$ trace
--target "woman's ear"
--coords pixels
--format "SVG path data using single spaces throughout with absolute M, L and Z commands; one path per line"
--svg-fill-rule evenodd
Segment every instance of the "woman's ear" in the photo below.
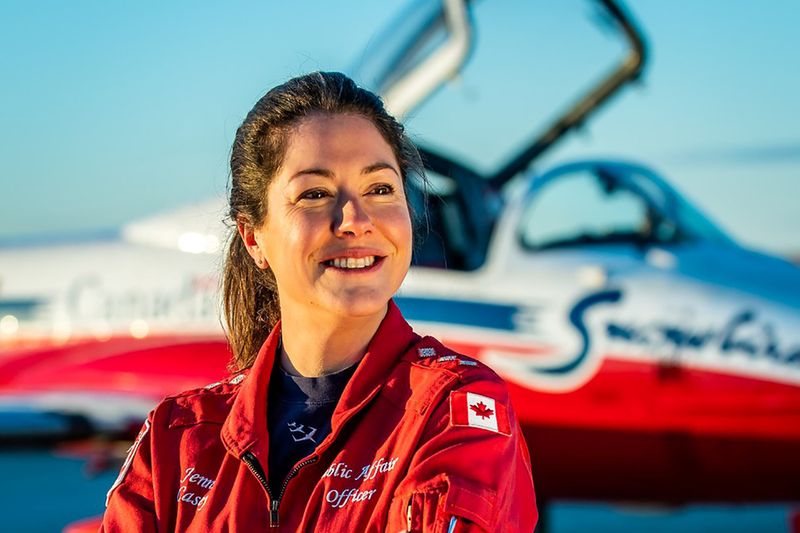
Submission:
M 237 220 L 237 227 L 238 233 L 244 244 L 249 254 L 253 259 L 258 268 L 262 269 L 266 269 L 269 265 L 264 254 L 261 249 L 256 239 L 255 230 L 254 226 L 244 217 L 239 217 Z

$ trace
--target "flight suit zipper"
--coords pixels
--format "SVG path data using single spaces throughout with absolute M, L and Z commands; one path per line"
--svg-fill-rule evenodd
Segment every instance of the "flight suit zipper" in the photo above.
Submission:
M 241 460 L 246 463 L 249 469 L 259 481 L 266 491 L 270 501 L 270 527 L 275 528 L 279 527 L 279 507 L 282 496 L 288 485 L 288 483 L 302 468 L 319 460 L 319 455 L 326 450 L 336 439 L 343 426 L 358 412 L 359 412 L 375 398 L 380 390 L 380 386 L 369 394 L 357 407 L 357 408 L 346 417 L 342 419 L 335 432 L 332 432 L 327 439 L 328 442 L 318 448 L 315 455 L 297 464 L 288 474 L 283 483 L 277 498 L 274 497 L 270 489 L 262 468 L 255 455 L 248 451 L 241 456 Z
M 281 500 L 290 480 L 304 467 L 317 461 L 319 456 L 313 456 L 297 464 L 289 473 L 285 478 L 277 497 L 274 497 L 262 468 L 255 455 L 248 451 L 243 454 L 241 459 L 248 467 L 264 488 L 270 500 L 270 515 L 269 528 L 275 528 L 279 527 L 279 508 Z

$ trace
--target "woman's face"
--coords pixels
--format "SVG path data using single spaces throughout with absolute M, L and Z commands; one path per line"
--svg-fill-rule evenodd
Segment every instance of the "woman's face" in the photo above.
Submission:
M 282 167 L 268 187 L 267 214 L 263 225 L 255 230 L 255 240 L 276 278 L 283 316 L 324 311 L 340 317 L 364 317 L 385 312 L 387 303 L 403 281 L 411 261 L 412 232 L 410 216 L 397 161 L 393 151 L 370 120 L 354 113 L 330 115 L 317 115 L 304 119 L 290 134 Z

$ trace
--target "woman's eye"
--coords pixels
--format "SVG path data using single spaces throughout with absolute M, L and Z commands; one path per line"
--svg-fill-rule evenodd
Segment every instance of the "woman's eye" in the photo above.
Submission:
M 325 198 L 328 194 L 326 191 L 318 189 L 312 190 L 305 192 L 301 195 L 300 199 L 313 200 L 317 200 Z
M 376 185 L 372 190 L 372 193 L 378 195 L 388 195 L 394 192 L 394 188 L 390 185 L 386 184 Z

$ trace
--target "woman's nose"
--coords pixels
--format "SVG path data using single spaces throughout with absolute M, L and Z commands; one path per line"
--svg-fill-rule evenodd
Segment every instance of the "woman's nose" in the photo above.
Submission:
M 357 199 L 350 198 L 341 203 L 334 220 L 334 233 L 338 236 L 347 236 L 345 235 L 359 236 L 371 232 L 373 226 L 371 218 L 364 205 Z

